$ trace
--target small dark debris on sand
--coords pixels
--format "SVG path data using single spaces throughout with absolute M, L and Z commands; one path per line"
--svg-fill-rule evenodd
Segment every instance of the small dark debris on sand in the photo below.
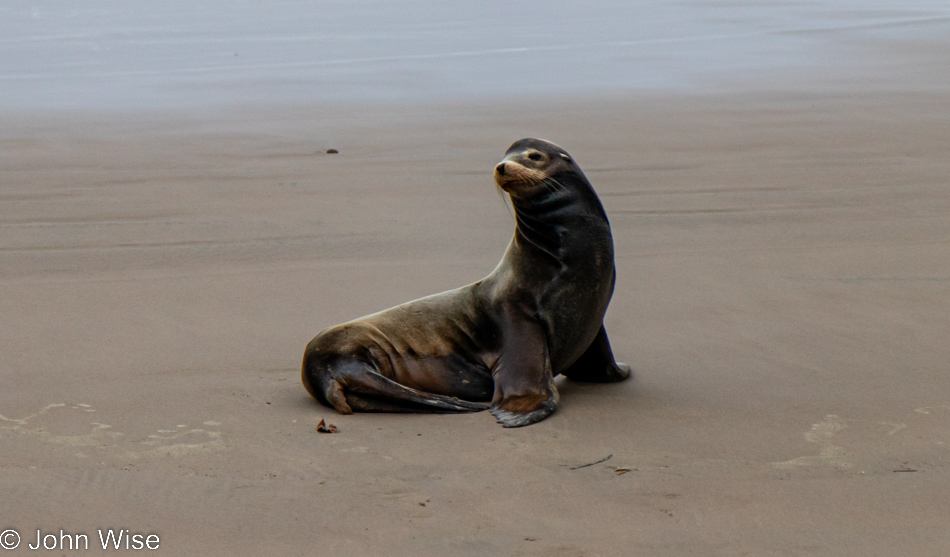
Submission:
M 614 456 L 611 454 L 606 457 L 600 460 L 586 464 L 580 465 L 575 467 L 571 467 L 570 470 L 575 470 L 584 468 L 588 467 L 605 462 Z
M 337 433 L 337 427 L 332 424 L 326 424 L 325 420 L 321 419 L 317 426 L 316 431 L 319 433 Z

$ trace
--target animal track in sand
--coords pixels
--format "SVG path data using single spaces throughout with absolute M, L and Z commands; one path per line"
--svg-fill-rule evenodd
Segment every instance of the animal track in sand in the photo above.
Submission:
M 847 427 L 839 416 L 829 413 L 822 421 L 812 425 L 809 431 L 804 432 L 805 441 L 818 444 L 820 448 L 818 455 L 798 457 L 788 461 L 773 463 L 775 468 L 792 468 L 800 466 L 816 466 L 828 465 L 838 468 L 848 468 L 852 466 L 847 459 L 848 454 L 843 448 L 833 444 L 832 439 L 835 434 Z
M 904 471 L 909 468 L 929 468 L 946 466 L 948 437 L 950 429 L 950 405 L 936 405 L 917 408 L 899 417 L 889 416 L 889 420 L 846 419 L 830 413 L 803 434 L 806 441 L 818 445 L 818 454 L 802 456 L 786 461 L 770 463 L 772 467 L 778 469 L 790 469 L 804 467 L 832 467 L 840 470 L 851 469 L 883 472 Z M 914 466 L 907 466 L 908 461 L 917 462 Z
M 160 429 L 141 438 L 115 430 L 111 425 L 100 422 L 88 422 L 82 419 L 85 413 L 93 413 L 97 410 L 89 404 L 52 403 L 27 416 L 20 418 L 11 418 L 0 414 L 0 437 L 14 435 L 26 436 L 41 442 L 79 449 L 72 455 L 78 458 L 86 458 L 94 454 L 98 456 L 110 455 L 124 459 L 134 459 L 146 457 L 174 457 L 221 449 L 224 445 L 221 432 L 214 429 L 222 424 L 215 421 L 206 421 L 202 425 L 207 427 L 191 427 L 187 424 L 178 424 L 173 428 Z

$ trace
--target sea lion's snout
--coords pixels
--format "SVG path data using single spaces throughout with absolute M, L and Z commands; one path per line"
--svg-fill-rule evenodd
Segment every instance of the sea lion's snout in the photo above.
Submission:
M 515 190 L 519 190 L 518 195 L 522 195 L 534 189 L 537 184 L 547 177 L 543 170 L 528 167 L 523 163 L 530 160 L 518 153 L 507 157 L 494 167 L 494 178 L 497 185 L 507 192 L 515 194 Z
M 494 180 L 497 186 L 509 192 L 512 185 L 524 181 L 523 172 L 525 170 L 521 165 L 507 157 L 494 167 Z

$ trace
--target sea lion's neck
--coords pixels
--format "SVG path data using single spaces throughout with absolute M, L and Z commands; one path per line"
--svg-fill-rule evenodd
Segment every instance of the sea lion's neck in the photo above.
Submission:
M 561 262 L 567 257 L 576 256 L 573 252 L 590 243 L 584 231 L 591 230 L 597 233 L 604 231 L 609 235 L 609 227 L 603 208 L 590 186 L 586 183 L 574 184 L 567 183 L 560 178 L 542 191 L 526 199 L 512 198 L 517 223 L 514 242 L 524 249 L 536 249 Z

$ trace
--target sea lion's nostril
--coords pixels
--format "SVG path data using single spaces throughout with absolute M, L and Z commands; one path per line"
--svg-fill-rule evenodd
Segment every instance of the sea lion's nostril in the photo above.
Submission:
M 496 167 L 496 172 L 501 175 L 505 175 L 505 163 L 499 163 Z

